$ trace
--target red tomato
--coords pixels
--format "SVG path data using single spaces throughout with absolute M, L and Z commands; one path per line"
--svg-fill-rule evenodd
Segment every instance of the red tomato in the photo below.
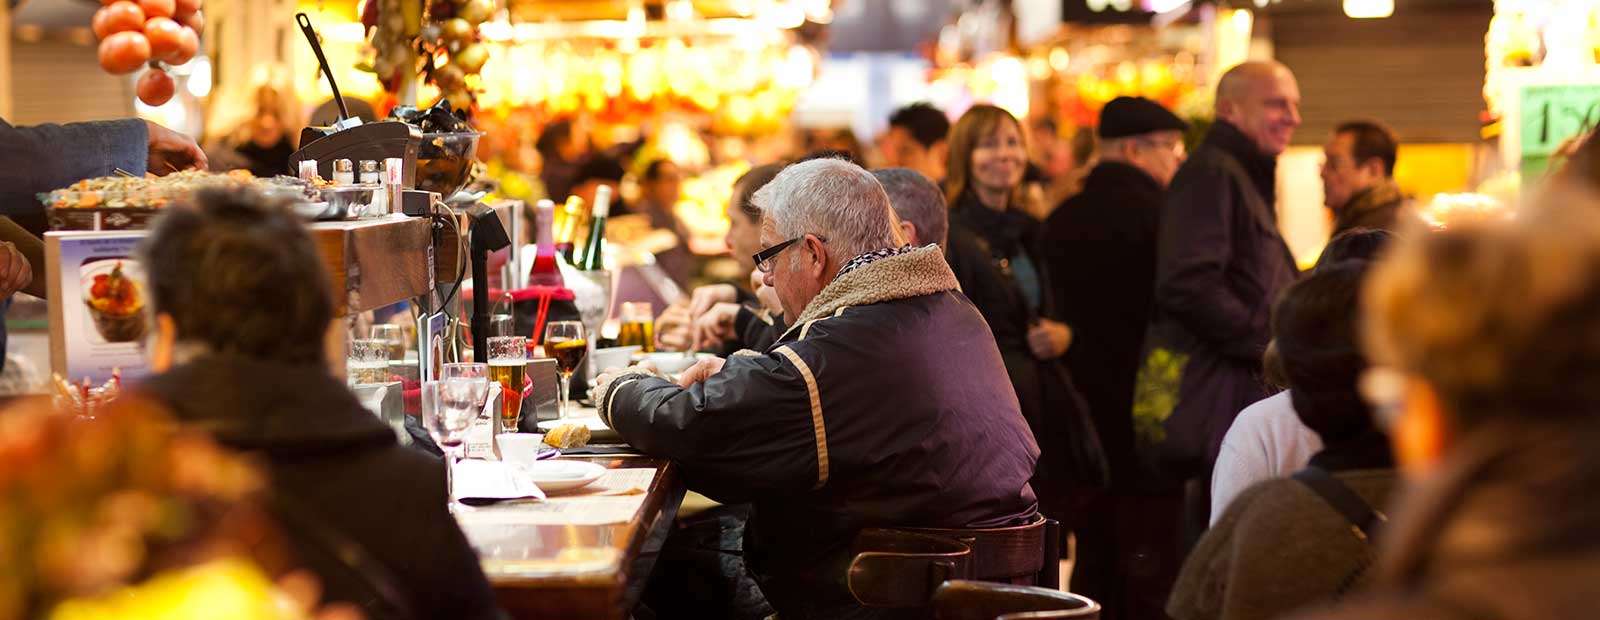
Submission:
M 198 11 L 178 20 L 191 29 L 198 35 L 203 34 L 205 23 L 203 13 Z
M 171 17 L 175 14 L 176 8 L 175 0 L 139 0 L 139 3 L 147 18 L 158 17 Z
M 139 99 L 147 105 L 159 106 L 169 101 L 175 93 L 175 84 L 172 78 L 164 71 L 157 69 L 150 69 L 143 74 L 137 82 L 136 91 Z
M 201 0 L 176 0 L 174 18 L 181 22 L 186 18 L 199 10 L 201 5 Z
M 185 28 L 172 19 L 164 17 L 155 17 L 148 20 L 144 26 L 144 33 L 150 44 L 152 57 L 158 60 L 170 62 L 179 50 L 181 44 L 182 32 Z
M 103 39 L 112 33 L 141 29 L 146 21 L 143 11 L 138 4 L 129 0 L 116 0 L 111 4 L 104 6 L 95 13 L 92 28 L 97 38 Z
M 198 35 L 191 29 L 187 27 L 179 27 L 178 49 L 167 59 L 167 63 L 177 66 L 187 63 L 198 53 L 199 47 Z
M 101 42 L 98 52 L 99 62 L 103 69 L 110 73 L 119 75 L 133 72 L 150 60 L 150 44 L 142 32 L 114 32 Z

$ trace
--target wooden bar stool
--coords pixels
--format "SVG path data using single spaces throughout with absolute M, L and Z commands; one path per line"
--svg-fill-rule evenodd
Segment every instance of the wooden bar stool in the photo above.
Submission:
M 933 620 L 1043 620 L 1047 619 L 1096 620 L 1100 617 L 1100 605 L 1091 599 L 1055 589 L 967 580 L 951 580 L 938 587 L 932 599 Z
M 967 578 L 972 575 L 973 562 L 971 549 L 964 544 L 947 537 L 898 530 L 870 528 L 859 533 L 852 546 L 852 559 L 847 576 L 847 587 L 859 603 L 871 607 L 910 608 L 927 606 L 935 590 L 947 580 Z
M 1033 521 L 1024 525 L 995 528 L 961 529 L 901 528 L 905 531 L 948 537 L 959 541 L 971 548 L 973 556 L 973 579 L 1059 589 L 1059 571 L 1060 549 L 1059 522 L 1037 514 Z

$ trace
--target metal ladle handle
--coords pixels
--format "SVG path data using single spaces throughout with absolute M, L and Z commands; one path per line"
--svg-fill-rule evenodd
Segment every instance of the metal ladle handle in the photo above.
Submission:
M 296 15 L 296 20 L 320 64 L 321 70 L 326 77 L 330 87 L 340 115 L 340 121 L 347 121 L 350 116 L 333 74 L 307 14 L 299 11 Z

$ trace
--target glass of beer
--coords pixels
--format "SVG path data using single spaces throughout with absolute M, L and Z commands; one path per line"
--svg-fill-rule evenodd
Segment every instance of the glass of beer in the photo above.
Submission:
M 501 432 L 517 432 L 526 374 L 526 338 L 519 336 L 504 336 L 487 338 L 489 379 L 498 384 L 502 394 Z
M 652 305 L 648 302 L 626 302 L 621 304 L 620 315 L 621 326 L 618 337 L 618 346 L 640 346 L 642 352 L 654 352 L 653 324 L 654 318 Z
M 570 381 L 573 373 L 586 354 L 588 344 L 586 338 L 584 324 L 580 321 L 555 321 L 547 323 L 544 338 L 545 354 L 556 360 L 559 379 L 559 416 L 564 419 L 569 417 Z
M 352 386 L 387 382 L 389 374 L 389 350 L 387 341 L 374 339 L 355 339 L 350 341 L 346 367 L 349 384 Z
M 370 339 L 386 341 L 389 352 L 389 361 L 404 361 L 409 347 L 409 341 L 400 325 L 392 324 L 377 324 L 370 327 Z

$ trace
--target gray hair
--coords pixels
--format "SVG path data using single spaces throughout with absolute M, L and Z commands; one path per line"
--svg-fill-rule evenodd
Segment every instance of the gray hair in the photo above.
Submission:
M 884 168 L 871 171 L 872 175 L 882 184 L 893 209 L 901 220 L 910 222 L 915 226 L 920 244 L 936 243 L 942 246 L 946 243 L 948 228 L 948 207 L 942 190 L 922 173 L 908 168 Z
M 787 239 L 809 234 L 825 237 L 828 254 L 837 261 L 842 262 L 871 251 L 903 245 L 896 216 L 881 184 L 866 170 L 845 160 L 826 158 L 800 162 L 787 167 L 751 197 L 751 202 L 762 211 L 764 217 L 771 219 L 779 235 Z

